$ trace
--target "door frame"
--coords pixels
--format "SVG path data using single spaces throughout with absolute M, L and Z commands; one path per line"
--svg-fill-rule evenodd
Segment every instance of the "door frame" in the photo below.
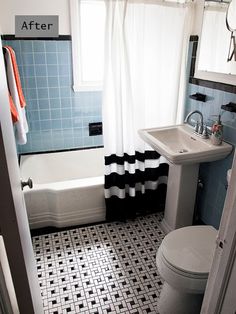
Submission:
M 38 281 L 36 263 L 33 250 L 27 214 L 23 194 L 21 190 L 20 170 L 19 169 L 15 139 L 9 106 L 9 102 L 4 61 L 2 50 L 2 44 L 0 39 L 0 131 L 0 232 L 3 238 L 15 292 L 20 313 L 37 314 L 43 313 L 42 300 Z
M 232 167 L 231 178 L 228 187 L 219 229 L 216 242 L 216 247 L 212 265 L 207 284 L 202 307 L 201 314 L 220 314 L 223 303 L 226 296 L 228 284 L 232 274 L 233 266 L 236 261 L 236 190 L 236 153 L 235 153 Z M 235 313 L 235 308 L 229 304 L 232 309 L 231 313 Z

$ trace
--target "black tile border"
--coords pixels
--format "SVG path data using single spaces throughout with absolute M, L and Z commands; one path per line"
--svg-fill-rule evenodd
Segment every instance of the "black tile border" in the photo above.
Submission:
M 97 222 L 91 223 L 78 225 L 63 227 L 57 227 L 51 226 L 39 228 L 33 229 L 30 230 L 31 236 L 32 237 L 49 234 L 60 232 L 67 231 L 75 229 L 88 227 L 102 224 L 109 223 L 111 222 L 106 220 L 104 221 Z
M 14 37 L 16 36 L 11 34 L 7 34 L 5 35 L 1 35 L 1 39 L 4 40 L 38 40 L 59 41 L 71 41 L 71 35 L 60 35 L 57 37 Z
M 18 154 L 21 156 L 26 155 L 33 155 L 40 154 L 57 153 L 71 151 L 84 150 L 95 149 L 99 148 L 103 148 L 105 146 L 101 145 L 99 146 L 92 146 L 86 147 L 72 148 L 56 150 L 43 151 L 33 152 L 26 153 L 22 153 Z
M 190 38 L 189 42 L 193 42 L 193 48 L 192 52 L 190 69 L 189 78 L 189 83 L 200 86 L 213 89 L 220 90 L 224 92 L 228 92 L 231 93 L 236 94 L 236 86 L 234 85 L 227 84 L 213 81 L 205 80 L 197 78 L 194 77 L 196 63 L 196 59 L 198 43 L 199 37 L 196 35 L 191 35 Z
M 44 154 L 57 153 L 73 151 L 88 150 L 93 149 L 104 148 L 104 146 L 102 145 L 98 146 L 91 146 L 87 147 L 73 148 L 57 150 L 42 151 L 34 152 L 23 153 L 19 153 L 19 164 L 20 162 L 21 156 L 34 155 Z
M 199 40 L 199 36 L 197 35 L 190 35 L 190 42 L 194 41 L 198 41 Z
M 210 81 L 197 78 L 191 77 L 189 79 L 189 83 L 196 85 L 205 87 L 231 93 L 236 94 L 236 86 L 234 85 L 226 84 L 218 82 Z

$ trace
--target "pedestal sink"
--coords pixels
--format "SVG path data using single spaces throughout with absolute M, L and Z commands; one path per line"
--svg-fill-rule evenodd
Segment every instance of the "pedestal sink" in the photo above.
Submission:
M 138 130 L 140 137 L 154 149 L 169 161 L 169 171 L 167 189 L 166 203 L 164 217 L 162 224 L 163 230 L 167 233 L 175 229 L 186 226 L 192 225 L 198 177 L 199 165 L 202 162 L 209 162 L 219 160 L 225 158 L 232 150 L 232 146 L 224 142 L 218 146 L 212 145 L 210 139 L 204 139 L 195 134 L 192 127 L 186 124 L 157 128 Z

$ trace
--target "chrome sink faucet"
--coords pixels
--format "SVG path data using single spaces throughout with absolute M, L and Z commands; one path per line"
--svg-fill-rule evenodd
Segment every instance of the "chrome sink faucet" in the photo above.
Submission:
M 195 111 L 191 111 L 186 117 L 184 121 L 184 123 L 188 123 L 189 120 L 192 115 L 197 113 L 198 114 L 200 115 L 200 122 L 197 121 L 195 126 L 194 128 L 194 132 L 198 135 L 199 135 L 204 138 L 208 138 L 209 137 L 208 134 L 207 126 L 204 126 L 203 123 L 203 114 L 198 110 L 193 110 Z

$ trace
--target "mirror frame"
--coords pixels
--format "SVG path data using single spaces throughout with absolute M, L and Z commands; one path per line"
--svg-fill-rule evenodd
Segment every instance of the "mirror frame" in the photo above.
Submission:
M 236 75 L 219 73 L 215 72 L 206 71 L 198 70 L 198 66 L 200 50 L 201 40 L 201 36 L 203 24 L 204 12 L 204 4 L 202 7 L 201 16 L 201 20 L 199 21 L 200 29 L 201 30 L 199 36 L 198 44 L 196 61 L 196 65 L 194 74 L 194 78 L 199 79 L 227 84 L 236 86 Z

